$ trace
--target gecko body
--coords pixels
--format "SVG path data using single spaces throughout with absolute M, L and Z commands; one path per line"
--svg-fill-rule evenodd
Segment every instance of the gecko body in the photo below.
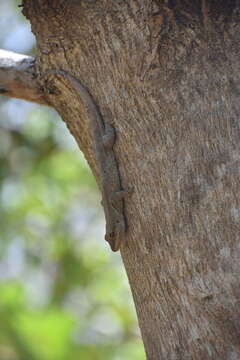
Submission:
M 95 156 L 101 179 L 100 184 L 102 195 L 102 207 L 103 205 L 106 221 L 106 229 L 105 240 L 109 242 L 110 246 L 113 251 L 118 251 L 124 239 L 126 231 L 126 222 L 124 214 L 124 199 L 131 191 L 122 189 L 120 176 L 117 162 L 113 148 L 116 138 L 115 128 L 103 118 L 93 98 L 85 86 L 77 79 L 66 71 L 60 70 L 54 70 L 50 73 L 55 73 L 64 77 L 79 95 L 87 114 L 91 132 Z

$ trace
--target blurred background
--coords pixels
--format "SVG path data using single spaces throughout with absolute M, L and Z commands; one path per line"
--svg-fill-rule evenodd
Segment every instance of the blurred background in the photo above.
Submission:
M 136 316 L 127 279 L 119 253 L 112 253 L 104 238 L 105 223 L 100 202 L 100 195 L 89 168 L 83 156 L 78 149 L 76 143 L 55 111 L 49 108 L 18 100 L 0 97 L 0 344 L 0 360 L 54 360 L 101 359 L 122 360 L 145 359 L 143 348 L 138 329 Z M 0 0 L 0 48 L 26 54 L 35 55 L 35 40 L 29 24 L 21 14 L 20 1 L 8 0 Z

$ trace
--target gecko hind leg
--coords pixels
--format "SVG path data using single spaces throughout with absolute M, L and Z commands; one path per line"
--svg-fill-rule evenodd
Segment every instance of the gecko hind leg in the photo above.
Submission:
M 127 188 L 129 189 L 120 190 L 115 192 L 114 195 L 114 199 L 112 200 L 117 201 L 122 200 L 130 197 L 132 194 L 134 190 L 133 188 Z

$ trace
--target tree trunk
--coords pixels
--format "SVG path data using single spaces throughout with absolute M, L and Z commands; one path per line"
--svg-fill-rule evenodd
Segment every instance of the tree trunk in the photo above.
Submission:
M 142 335 L 148 359 L 206 359 L 240 359 L 240 248 L 239 241 L 240 219 L 240 126 L 239 117 L 240 109 L 239 22 L 240 0 L 79 0 L 23 0 L 24 13 L 30 21 L 37 40 L 38 54 L 36 64 L 39 79 L 48 100 L 62 116 L 86 157 L 101 188 L 103 181 L 96 148 L 88 109 L 73 79 L 77 79 L 88 89 L 104 120 L 114 125 L 117 137 L 114 150 L 123 188 L 134 187 L 133 195 L 125 201 L 124 212 L 128 228 L 121 246 L 121 253 L 132 291 Z

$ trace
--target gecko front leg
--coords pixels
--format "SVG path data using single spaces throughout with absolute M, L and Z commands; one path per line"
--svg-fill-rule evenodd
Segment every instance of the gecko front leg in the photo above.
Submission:
M 112 149 L 116 139 L 116 135 L 115 130 L 113 126 L 107 122 L 105 122 L 105 132 L 102 139 L 103 141 L 103 146 L 107 149 Z

